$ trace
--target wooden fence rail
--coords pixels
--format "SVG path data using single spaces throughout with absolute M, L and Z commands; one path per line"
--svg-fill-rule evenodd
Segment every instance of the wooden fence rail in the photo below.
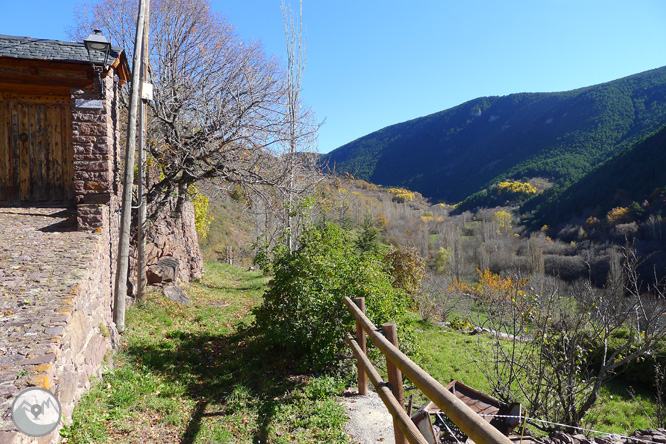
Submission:
M 449 418 L 470 438 L 477 444 L 513 444 L 510 440 L 487 422 L 405 355 L 383 335 L 379 331 L 365 315 L 359 306 L 364 307 L 364 298 L 357 298 L 358 305 L 349 298 L 345 296 L 344 301 L 348 309 L 355 316 L 357 327 L 357 336 L 356 340 L 349 335 L 346 339 L 357 358 L 359 370 L 359 393 L 362 393 L 362 382 L 361 373 L 367 374 L 393 417 L 396 428 L 396 444 L 403 444 L 405 439 L 411 443 L 427 443 L 405 412 L 401 397 L 396 398 L 374 369 L 365 354 L 365 334 L 367 334 L 380 351 L 386 356 L 387 360 L 401 372 L 418 388 Z M 398 441 L 403 433 L 404 437 L 403 441 Z

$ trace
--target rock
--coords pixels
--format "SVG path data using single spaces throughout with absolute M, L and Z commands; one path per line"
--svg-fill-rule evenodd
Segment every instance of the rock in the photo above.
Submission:
M 170 198 L 159 211 L 156 218 L 146 233 L 146 245 L 145 249 L 146 263 L 149 267 L 157 263 L 161 258 L 172 257 L 180 261 L 180 269 L 178 280 L 185 283 L 201 278 L 203 270 L 203 259 L 199 248 L 197 235 L 195 226 L 194 207 L 191 202 L 183 202 L 180 217 L 174 217 L 177 207 L 177 198 Z M 130 253 L 132 273 L 136 272 L 137 251 L 133 246 Z M 159 172 L 151 172 L 147 173 L 154 176 L 149 180 L 154 181 L 159 180 Z
M 582 434 L 576 434 L 572 436 L 574 443 L 585 444 L 591 444 L 592 442 L 591 440 L 584 435 Z
M 566 444 L 574 444 L 574 439 L 569 435 L 563 432 L 559 431 L 550 434 L 550 438 L 555 442 Z
M 158 261 L 158 263 L 148 268 L 147 273 L 147 279 L 149 284 L 157 284 L 177 281 L 180 264 L 178 260 L 172 257 L 164 257 Z
M 41 356 L 40 356 L 30 359 L 25 360 L 20 363 L 23 365 L 37 365 L 41 364 L 50 363 L 54 361 L 57 355 L 53 354 L 46 354 Z
M 171 285 L 163 288 L 163 294 L 169 299 L 176 302 L 186 304 L 190 304 L 190 300 L 181 287 L 175 285 Z

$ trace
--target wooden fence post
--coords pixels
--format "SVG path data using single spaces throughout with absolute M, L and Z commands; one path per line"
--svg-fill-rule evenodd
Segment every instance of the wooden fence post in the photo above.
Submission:
M 358 386 L 358 391 L 360 395 L 366 395 L 368 391 L 367 377 L 360 359 L 358 359 L 357 362 Z M 367 354 L 366 335 L 360 320 L 356 319 L 356 336 L 357 342 L 363 353 L 363 354 Z M 365 298 L 361 297 L 355 299 L 355 303 L 361 312 L 365 314 Z
M 404 393 L 402 381 L 402 372 L 386 357 L 388 378 L 393 394 L 403 410 L 405 409 L 404 398 Z M 382 328 L 388 341 L 397 348 L 398 344 L 396 324 L 393 322 L 383 324 Z M 394 434 L 396 444 L 406 444 L 406 440 L 402 431 L 394 419 Z
M 344 302 L 347 307 L 362 324 L 367 334 L 380 351 L 395 364 L 398 369 L 431 400 L 473 441 L 480 444 L 513 444 L 510 440 L 476 413 L 471 407 L 467 405 L 454 394 L 449 391 L 440 383 L 418 366 L 408 357 L 401 352 L 382 335 L 374 324 L 361 312 L 356 304 L 349 297 L 344 297 Z M 357 343 L 348 341 L 353 350 Z M 355 352 L 356 357 L 363 356 L 360 352 Z M 372 368 L 370 363 L 367 368 Z M 405 426 L 410 429 L 409 424 Z M 414 443 L 419 442 L 417 438 Z

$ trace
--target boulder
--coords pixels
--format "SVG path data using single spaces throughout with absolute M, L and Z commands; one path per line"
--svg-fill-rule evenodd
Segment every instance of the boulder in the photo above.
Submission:
M 148 284 L 160 284 L 162 283 L 177 282 L 180 264 L 178 260 L 172 257 L 164 257 L 157 262 L 157 264 L 150 266 L 146 273 Z
M 190 304 L 190 301 L 188 297 L 185 293 L 182 288 L 176 285 L 170 285 L 163 288 L 163 294 L 169 299 L 176 302 L 186 304 Z

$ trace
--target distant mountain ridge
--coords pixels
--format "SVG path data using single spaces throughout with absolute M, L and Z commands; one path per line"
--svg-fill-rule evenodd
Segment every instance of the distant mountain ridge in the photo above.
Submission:
M 482 97 L 434 114 L 389 126 L 351 142 L 323 156 L 323 161 L 338 173 L 348 172 L 356 178 L 387 186 L 400 186 L 414 190 L 436 201 L 458 202 L 500 180 L 545 177 L 563 186 L 577 181 L 597 166 L 661 128 L 666 122 L 666 66 L 606 83 L 565 92 L 549 93 L 522 93 L 499 97 Z

